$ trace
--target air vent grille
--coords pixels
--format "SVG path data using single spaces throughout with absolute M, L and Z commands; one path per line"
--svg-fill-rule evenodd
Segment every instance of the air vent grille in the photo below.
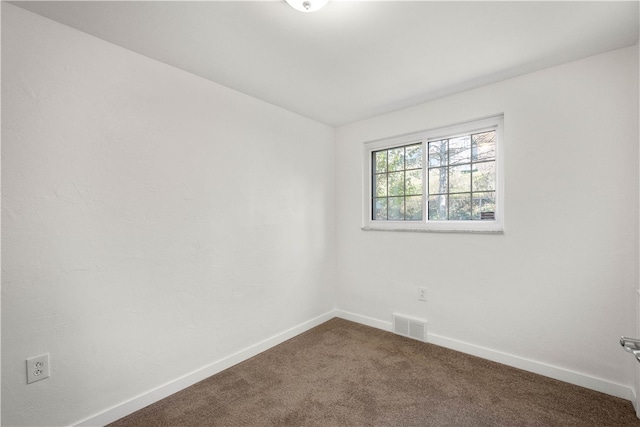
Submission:
M 491 211 L 489 212 L 481 212 L 481 220 L 495 220 L 495 212 Z
M 426 326 L 427 322 L 420 319 L 410 318 L 405 316 L 394 314 L 393 317 L 393 328 L 394 333 L 421 341 L 426 342 L 426 332 L 427 334 Z

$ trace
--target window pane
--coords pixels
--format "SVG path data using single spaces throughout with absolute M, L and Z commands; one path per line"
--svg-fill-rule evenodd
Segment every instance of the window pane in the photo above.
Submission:
M 423 178 L 422 174 L 423 154 L 423 143 L 413 143 L 409 145 L 372 152 L 372 161 L 374 172 L 372 176 L 372 192 L 371 196 L 373 201 L 372 216 L 373 220 L 418 220 L 422 219 Z M 412 196 L 408 198 L 409 210 L 407 214 L 407 202 L 406 195 Z
M 449 193 L 471 192 L 471 165 L 467 164 L 468 165 L 464 165 L 452 167 L 449 168 Z
M 387 171 L 387 151 L 385 150 L 383 151 L 379 151 L 374 153 L 374 159 L 375 169 L 374 173 L 382 173 Z
M 471 160 L 471 137 L 468 135 L 460 137 L 454 138 L 449 140 L 449 164 L 454 164 L 469 163 Z
M 472 219 L 476 220 L 487 219 L 495 219 L 495 192 L 481 192 L 479 193 L 473 193 L 472 205 Z
M 400 220 L 404 219 L 404 197 L 390 197 L 388 200 L 388 220 Z
M 374 199 L 374 219 L 377 220 L 387 220 L 387 199 L 385 198 L 377 198 L 379 199 Z
M 406 146 L 405 157 L 405 169 L 415 169 L 422 168 L 422 144 L 410 146 Z
M 441 168 L 434 168 L 429 170 L 429 174 L 428 178 L 429 182 L 429 194 L 433 194 L 446 193 L 448 190 L 448 168 L 443 167 Z
M 428 200 L 428 220 L 447 220 L 447 195 L 439 195 L 437 196 L 430 196 Z
M 429 148 L 428 156 L 429 158 L 428 163 L 429 167 L 445 166 L 448 164 L 447 153 L 447 140 L 443 140 L 439 141 L 433 141 L 428 144 Z
M 471 220 L 471 194 L 451 194 L 449 200 L 449 220 Z
M 495 190 L 495 162 L 489 162 L 477 163 L 473 164 L 474 168 L 472 173 L 473 189 L 474 192 L 479 191 L 490 191 Z
M 496 131 L 490 131 L 482 133 L 473 135 L 472 134 L 473 155 L 473 161 L 491 160 L 495 159 L 495 151 Z
M 422 220 L 422 196 L 411 196 L 406 198 L 406 202 L 405 209 L 406 209 L 405 216 L 405 220 Z
M 405 194 L 410 195 L 422 195 L 422 172 L 421 168 L 416 170 L 406 171 L 405 182 Z
M 396 172 L 388 174 L 388 196 L 400 196 L 404 195 L 404 172 Z
M 388 171 L 398 171 L 404 169 L 404 147 L 388 150 Z
M 378 175 L 374 175 L 374 197 L 382 197 L 387 196 L 387 174 L 380 174 Z

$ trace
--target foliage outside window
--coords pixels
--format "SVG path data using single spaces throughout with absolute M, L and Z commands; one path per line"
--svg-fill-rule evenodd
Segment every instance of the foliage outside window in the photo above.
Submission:
M 369 184 L 364 190 L 365 200 L 364 229 L 447 231 L 492 232 L 501 232 L 503 224 L 502 211 L 502 178 L 500 159 L 502 116 L 385 140 L 365 143 L 366 180 Z

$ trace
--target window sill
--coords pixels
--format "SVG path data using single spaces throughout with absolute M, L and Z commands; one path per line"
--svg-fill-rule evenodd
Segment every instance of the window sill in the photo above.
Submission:
M 467 229 L 445 228 L 415 228 L 405 227 L 399 228 L 366 226 L 361 228 L 361 230 L 366 231 L 402 232 L 409 232 L 432 233 L 451 233 L 474 234 L 504 234 L 504 229 Z

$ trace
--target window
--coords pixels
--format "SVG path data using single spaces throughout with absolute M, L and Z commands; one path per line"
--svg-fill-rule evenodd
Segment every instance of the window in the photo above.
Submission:
M 390 139 L 365 143 L 364 158 L 365 170 L 363 229 L 374 230 L 457 231 L 478 232 L 501 232 L 503 227 L 502 202 L 502 165 L 500 155 L 502 148 L 502 116 L 457 125 Z
M 376 220 L 422 220 L 423 183 L 422 158 L 422 144 L 414 144 L 405 146 L 376 151 L 372 154 L 373 182 L 372 218 Z

